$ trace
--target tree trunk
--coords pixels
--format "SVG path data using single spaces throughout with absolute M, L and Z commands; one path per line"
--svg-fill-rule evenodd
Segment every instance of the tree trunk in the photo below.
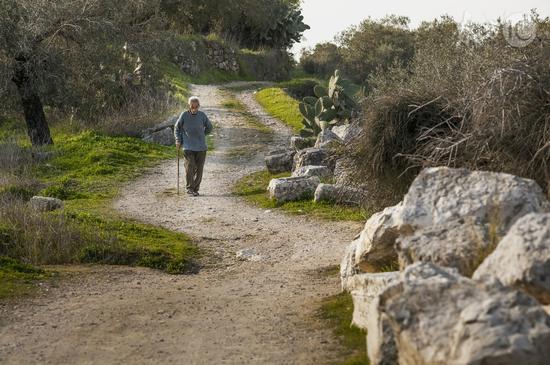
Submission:
M 29 68 L 28 58 L 24 56 L 18 56 L 16 59 L 13 81 L 17 87 L 20 96 L 26 122 L 28 135 L 33 146 L 40 146 L 53 143 L 41 100 L 34 84 L 32 74 Z

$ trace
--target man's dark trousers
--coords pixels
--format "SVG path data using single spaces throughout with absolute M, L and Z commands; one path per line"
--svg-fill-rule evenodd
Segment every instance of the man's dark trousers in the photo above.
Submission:
M 198 151 L 184 150 L 184 164 L 186 171 L 186 187 L 188 191 L 198 192 L 201 184 L 203 172 L 203 168 L 205 163 L 206 155 L 206 151 Z

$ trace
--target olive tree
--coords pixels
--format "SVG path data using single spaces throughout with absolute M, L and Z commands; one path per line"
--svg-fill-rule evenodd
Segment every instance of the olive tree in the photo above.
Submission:
M 135 0 L 121 2 L 114 0 L 3 0 L 0 4 L 0 71 L 0 97 L 4 97 L 12 85 L 19 95 L 19 103 L 25 119 L 28 133 L 32 145 L 36 146 L 53 143 L 44 109 L 44 94 L 61 89 L 66 93 L 71 93 L 71 81 L 66 80 L 73 66 L 84 65 L 75 73 L 92 83 L 94 74 L 88 71 L 92 65 L 98 69 L 105 67 L 101 62 L 101 56 L 115 52 L 123 53 L 121 45 L 137 34 L 152 27 L 158 19 L 159 7 L 155 1 Z

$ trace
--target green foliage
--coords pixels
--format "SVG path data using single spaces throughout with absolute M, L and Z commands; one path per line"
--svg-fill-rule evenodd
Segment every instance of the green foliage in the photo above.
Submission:
M 298 100 L 301 100 L 305 97 L 311 97 L 315 96 L 314 89 L 316 85 L 320 84 L 319 80 L 311 78 L 295 78 L 288 81 L 278 83 L 277 87 L 283 88 L 289 95 Z
M 316 136 L 321 131 L 331 126 L 348 123 L 354 110 L 357 106 L 354 100 L 347 95 L 340 81 L 340 75 L 337 69 L 329 80 L 328 89 L 320 85 L 314 86 L 314 92 L 318 99 L 311 97 L 305 97 L 299 105 L 299 110 L 303 117 L 302 123 L 304 127 L 299 133 L 304 137 Z
M 318 44 L 312 49 L 304 49 L 300 58 L 300 66 L 306 73 L 323 77 L 327 76 L 333 73 L 334 70 L 342 67 L 343 63 L 342 57 L 340 53 L 340 50 L 336 44 L 328 42 Z
M 345 359 L 336 363 L 335 365 L 368 365 L 369 363 L 367 356 L 366 341 L 366 334 L 363 330 L 351 325 L 353 310 L 353 302 L 350 294 L 346 293 L 342 293 L 325 299 L 321 307 L 318 312 L 318 316 L 327 322 L 332 329 L 334 334 L 338 337 L 343 348 L 342 355 Z
M 298 109 L 299 102 L 287 94 L 280 88 L 267 88 L 261 90 L 255 94 L 256 99 L 260 104 L 268 113 L 289 126 L 297 133 L 302 127 L 302 122 L 301 124 L 302 117 Z
M 335 69 L 340 69 L 344 75 L 357 84 L 364 85 L 372 74 L 381 69 L 386 69 L 395 64 L 408 64 L 414 55 L 416 36 L 415 31 L 409 30 L 409 18 L 392 15 L 379 20 L 366 19 L 357 26 L 352 26 L 336 37 L 336 43 L 319 43 L 312 49 L 304 50 L 300 59 L 300 67 L 309 74 L 321 76 L 327 76 Z
M 180 0 L 178 1 L 163 1 L 161 7 L 166 13 L 172 29 L 181 33 L 188 33 L 203 34 L 216 33 L 225 38 L 233 40 L 242 47 L 255 49 L 264 48 L 270 48 L 285 49 L 289 47 L 295 42 L 299 41 L 303 32 L 309 28 L 303 21 L 299 2 L 295 0 L 250 0 L 232 1 L 202 0 Z
M 271 81 L 284 80 L 288 79 L 291 72 L 294 66 L 294 61 L 290 55 L 285 50 L 269 49 L 257 50 L 241 49 L 238 54 L 238 62 L 239 62 L 241 78 L 256 80 L 262 80 Z
M 408 64 L 414 55 L 415 45 L 415 36 L 413 31 L 409 30 L 410 18 L 391 15 L 378 21 L 369 18 L 360 23 L 359 26 L 353 26 L 341 33 L 338 37 L 339 50 L 342 58 L 342 68 L 344 73 L 356 83 L 363 84 L 369 76 L 379 69 L 386 69 L 395 64 Z
M 303 215 L 308 215 L 327 220 L 344 221 L 366 221 L 368 214 L 360 208 L 347 207 L 324 202 L 316 203 L 310 199 L 301 201 L 287 202 L 282 204 L 278 204 L 269 199 L 266 189 L 271 179 L 290 176 L 287 173 L 272 175 L 266 169 L 246 176 L 239 180 L 236 184 L 233 190 L 235 195 L 243 197 L 248 201 L 265 209 L 273 209 L 278 208 L 290 214 Z

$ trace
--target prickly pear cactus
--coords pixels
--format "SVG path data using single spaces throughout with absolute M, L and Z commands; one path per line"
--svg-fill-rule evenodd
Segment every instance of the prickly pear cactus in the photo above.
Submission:
M 315 86 L 314 92 L 317 97 L 305 97 L 299 107 L 301 113 L 304 118 L 302 122 L 305 125 L 300 134 L 304 137 L 308 137 L 315 136 L 324 129 L 336 125 L 347 124 L 357 106 L 354 100 L 346 94 L 343 87 L 340 82 L 340 75 L 337 69 L 334 74 L 329 80 L 328 89 L 320 85 Z

